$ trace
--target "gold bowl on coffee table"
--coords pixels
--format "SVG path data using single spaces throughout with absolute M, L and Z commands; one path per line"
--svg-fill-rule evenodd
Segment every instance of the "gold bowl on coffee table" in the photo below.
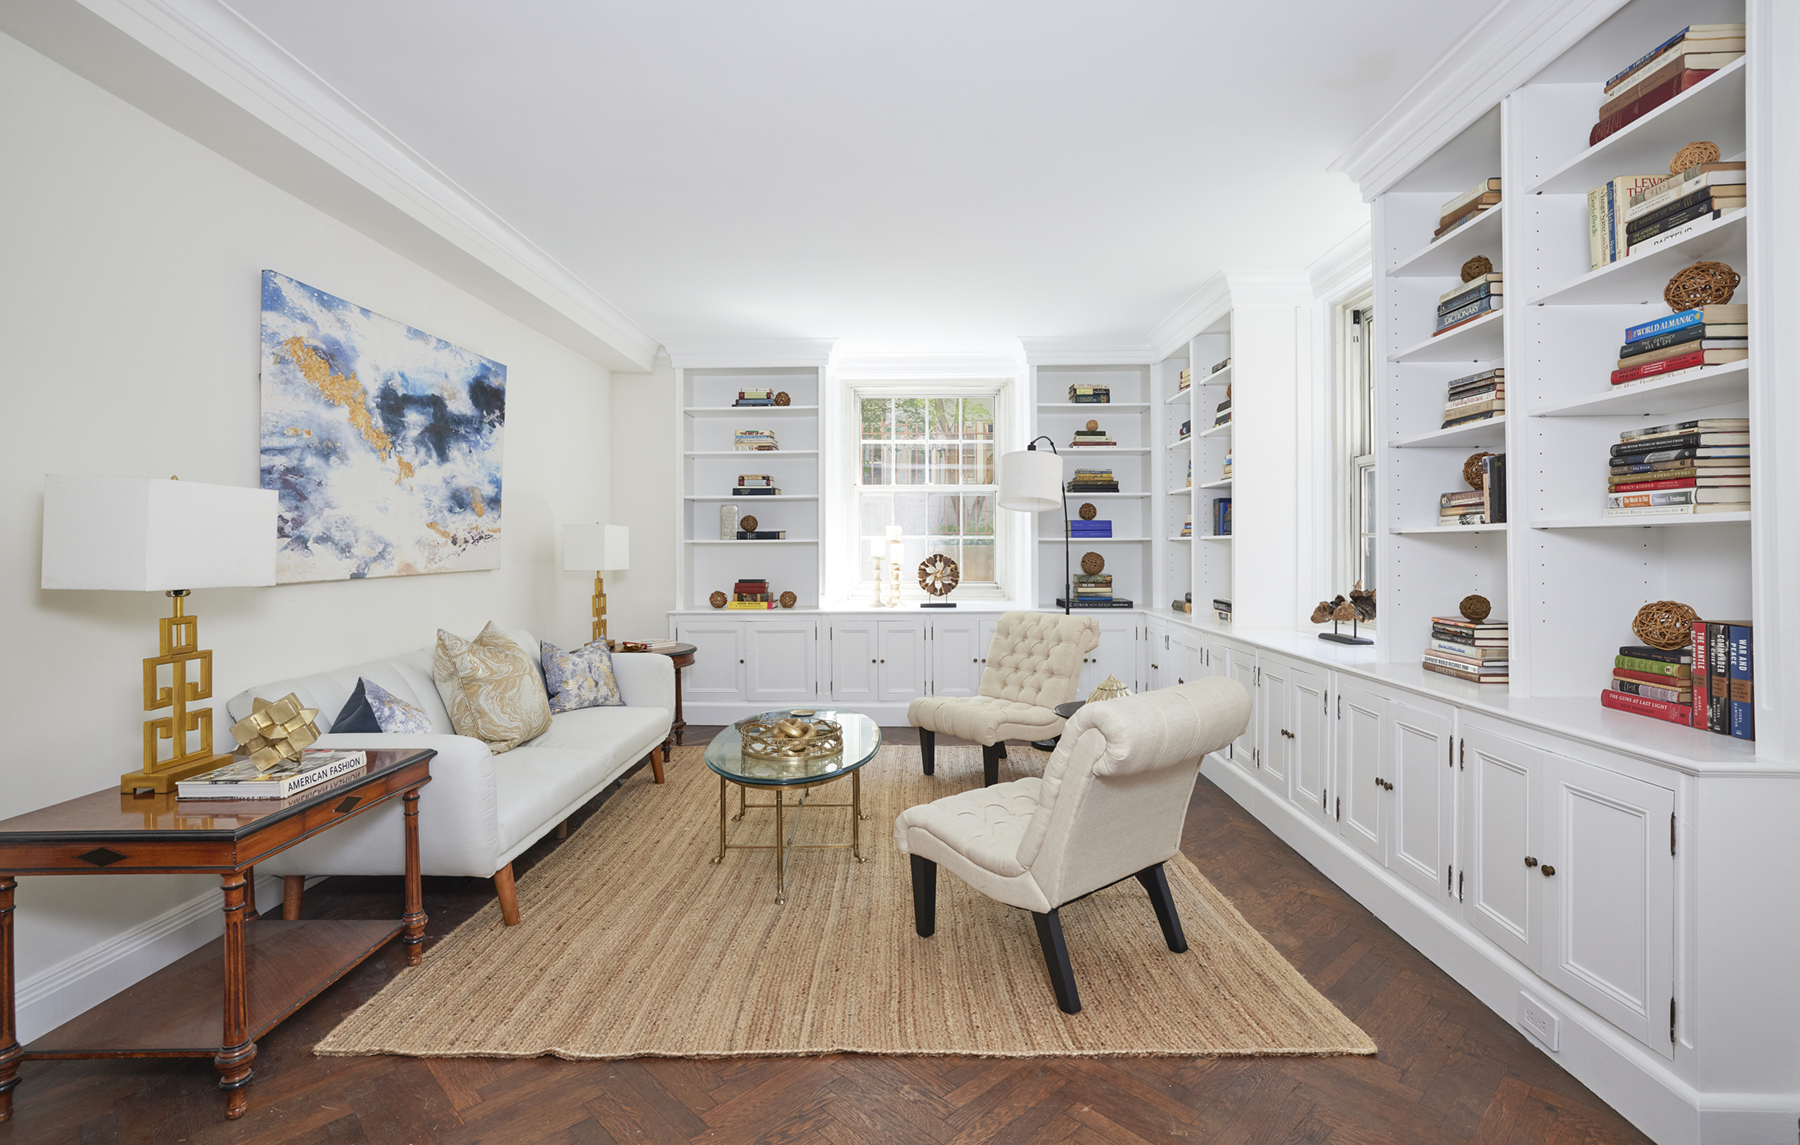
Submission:
M 753 718 L 742 721 L 736 725 L 741 733 L 743 754 L 761 759 L 774 760 L 804 760 L 822 758 L 840 753 L 843 749 L 842 728 L 835 722 L 797 713 L 790 713 L 783 717 L 773 719 Z

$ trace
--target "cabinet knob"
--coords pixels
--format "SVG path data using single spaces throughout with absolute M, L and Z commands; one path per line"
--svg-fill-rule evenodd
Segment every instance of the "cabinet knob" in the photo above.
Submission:
M 740 659 L 739 663 L 743 664 L 745 663 L 744 659 Z
M 1555 868 L 1551 865 L 1547 863 L 1542 865 L 1541 869 L 1541 873 L 1546 877 L 1554 876 L 1555 872 Z
M 1528 868 L 1534 868 L 1538 866 L 1538 860 L 1534 857 L 1529 855 L 1524 857 L 1524 865 Z
M 1182 678 L 1178 677 L 1178 684 L 1184 684 L 1185 680 Z

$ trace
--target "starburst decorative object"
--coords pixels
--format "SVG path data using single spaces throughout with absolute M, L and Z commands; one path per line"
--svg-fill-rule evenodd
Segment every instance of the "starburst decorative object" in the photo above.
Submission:
M 318 709 L 303 707 L 296 694 L 291 694 L 273 703 L 259 697 L 253 699 L 251 714 L 232 726 L 231 733 L 256 767 L 265 771 L 284 761 L 298 761 L 304 749 L 316 742 L 320 735 L 315 722 Z
M 935 597 L 947 596 L 960 582 L 960 571 L 956 561 L 942 553 L 929 556 L 918 566 L 918 579 L 921 589 Z

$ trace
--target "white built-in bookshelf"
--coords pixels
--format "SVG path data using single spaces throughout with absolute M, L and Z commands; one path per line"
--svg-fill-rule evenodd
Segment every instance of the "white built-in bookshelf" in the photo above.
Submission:
M 1677 599 L 1711 619 L 1751 619 L 1756 627 L 1758 694 L 1792 656 L 1779 623 L 1787 613 L 1774 583 L 1783 509 L 1780 417 L 1771 348 L 1777 319 L 1765 287 L 1779 253 L 1757 242 L 1772 191 L 1750 115 L 1756 57 L 1753 26 L 1751 53 L 1594 146 L 1587 145 L 1599 86 L 1636 44 L 1655 44 L 1685 23 L 1745 21 L 1742 2 L 1683 5 L 1634 0 L 1373 200 L 1377 335 L 1378 476 L 1385 535 L 1381 562 L 1381 660 L 1395 665 L 1416 662 L 1429 636 L 1429 616 L 1452 612 L 1468 593 L 1484 595 L 1510 627 L 1512 698 L 1583 698 L 1597 706 L 1618 646 L 1635 642 L 1629 626 L 1637 608 L 1650 600 Z M 1750 417 L 1752 501 L 1749 513 L 1606 519 L 1605 458 L 1622 431 L 1648 424 L 1709 417 Z M 1617 176 L 1666 173 L 1674 151 L 1695 139 L 1716 142 L 1724 159 L 1748 162 L 1751 206 L 1693 227 L 1681 240 L 1592 270 L 1587 237 L 1587 191 Z M 1751 359 L 1623 388 L 1608 384 L 1625 327 L 1668 315 L 1661 293 L 1671 274 L 1699 260 L 1723 260 L 1743 277 L 1734 301 L 1750 305 Z M 1439 528 L 1438 495 L 1468 487 L 1459 479 L 1463 460 L 1477 449 L 1507 454 L 1507 523 Z M 1472 256 L 1485 254 L 1505 276 L 1505 308 L 1435 339 L 1429 335 L 1436 302 Z M 1494 366 L 1506 369 L 1507 415 L 1484 423 L 1440 430 L 1446 382 Z M 1451 196 L 1495 175 L 1504 180 L 1501 205 L 1433 243 L 1439 207 Z M 1610 725 L 1663 743 L 1670 733 L 1646 719 L 1621 718 Z M 1780 753 L 1778 728 L 1759 729 L 1758 751 Z M 1717 751 L 1694 730 L 1696 752 Z

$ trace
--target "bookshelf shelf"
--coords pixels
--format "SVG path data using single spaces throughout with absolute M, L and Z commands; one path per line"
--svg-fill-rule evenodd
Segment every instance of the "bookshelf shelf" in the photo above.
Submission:
M 1501 211 L 1496 206 L 1483 212 L 1473 221 L 1402 260 L 1387 272 L 1393 278 L 1443 277 L 1456 275 L 1465 261 L 1475 255 L 1499 251 L 1501 243 Z
M 688 407 L 682 412 L 691 417 L 727 417 L 749 415 L 792 416 L 816 417 L 820 408 L 815 405 L 801 406 L 797 405 L 781 406 L 765 406 L 698 406 Z
M 1506 418 L 1504 414 L 1485 421 L 1430 431 L 1394 441 L 1392 448 L 1476 447 L 1491 448 L 1504 446 Z
M 728 502 L 743 505 L 768 502 L 787 502 L 816 501 L 820 498 L 816 495 L 787 494 L 756 496 L 734 496 L 726 495 L 684 495 L 683 501 L 708 502 Z
M 1232 478 L 1225 478 L 1217 481 L 1202 484 L 1199 488 L 1206 489 L 1229 489 L 1232 485 Z
M 1178 390 L 1164 399 L 1164 404 L 1172 404 L 1178 401 L 1191 397 L 1194 391 L 1191 385 L 1189 388 Z
M 1152 452 L 1146 447 L 1108 446 L 1085 446 L 1081 447 L 1059 447 L 1064 450 L 1059 454 L 1066 459 L 1072 459 L 1093 454 L 1122 455 L 1143 455 Z
M 1218 542 L 1230 542 L 1235 539 L 1233 535 L 1228 534 L 1226 535 L 1198 535 L 1193 539 L 1197 539 Z
M 1067 496 L 1078 501 L 1083 500 L 1116 499 L 1138 499 L 1152 497 L 1151 493 L 1145 492 L 1081 492 L 1065 490 Z M 1054 510 L 1046 510 L 1043 512 L 1057 512 Z
M 1395 528 L 1388 531 L 1394 535 L 1417 536 L 1436 536 L 1469 535 L 1485 533 L 1504 532 L 1510 527 L 1507 523 L 1448 526 L 1430 526 Z
M 1580 396 L 1542 406 L 1530 412 L 1532 417 L 1604 417 L 1670 414 L 1709 406 L 1747 401 L 1750 375 L 1748 360 L 1705 368 L 1685 376 L 1656 380 L 1607 392 Z
M 815 539 L 784 539 L 758 540 L 688 539 L 685 543 L 689 545 L 702 546 L 789 546 L 816 545 L 820 542 Z
M 1178 440 L 1167 445 L 1166 449 L 1173 450 L 1189 447 L 1192 439 L 1192 435 L 1186 438 L 1179 438 Z
M 1752 519 L 1749 512 L 1689 515 L 1671 515 L 1666 517 L 1604 518 L 1580 520 L 1544 520 L 1531 522 L 1529 528 L 1540 530 L 1586 529 L 1601 528 L 1652 528 L 1747 523 Z
M 1445 334 L 1427 338 L 1390 357 L 1389 361 L 1397 364 L 1459 362 L 1484 362 L 1500 359 L 1503 349 L 1502 320 L 1505 313 L 1504 309 L 1491 312 Z
M 1203 438 L 1207 438 L 1231 434 L 1232 424 L 1229 422 L 1221 426 L 1210 427 L 1193 435 Z
M 1175 497 L 1189 494 L 1193 491 L 1192 487 L 1187 487 L 1179 489 L 1169 490 L 1167 496 Z
M 1548 292 L 1534 297 L 1528 305 L 1549 304 L 1594 304 L 1661 303 L 1661 293 L 1670 276 L 1681 267 L 1702 259 L 1721 259 L 1737 266 L 1744 265 L 1749 209 L 1731 211 L 1698 227 L 1682 240 L 1592 270 Z
M 1197 380 L 1194 384 L 1200 386 L 1224 385 L 1229 383 L 1232 370 L 1232 366 L 1227 366 L 1223 369 L 1203 379 Z
M 1040 402 L 1038 406 L 1039 411 L 1060 414 L 1070 414 L 1097 410 L 1139 413 L 1145 412 L 1151 408 L 1150 403 L 1131 403 L 1127 402 L 1101 403 Z
M 763 451 L 718 450 L 685 451 L 683 456 L 691 458 L 761 458 L 766 460 L 788 458 L 815 458 L 819 456 L 817 451 L 781 449 L 783 450 Z
M 1577 154 L 1552 171 L 1520 188 L 1524 195 L 1582 193 L 1622 173 L 1666 171 L 1670 154 L 1686 142 L 1702 138 L 1717 143 L 1726 158 L 1741 154 L 1745 145 L 1745 59 L 1740 58 L 1697 86 L 1607 138 Z
M 1069 537 L 1071 544 L 1080 543 L 1085 545 L 1128 544 L 1150 543 L 1153 538 L 1145 537 Z M 1038 538 L 1040 544 L 1053 544 L 1060 545 L 1064 538 L 1054 536 Z
M 1176 542 L 1186 542 L 1195 539 L 1193 536 L 1182 536 L 1178 534 L 1167 538 L 1171 541 Z

